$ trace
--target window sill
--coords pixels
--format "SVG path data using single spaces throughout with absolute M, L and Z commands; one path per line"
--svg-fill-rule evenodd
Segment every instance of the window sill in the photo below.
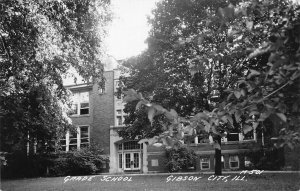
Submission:
M 257 142 L 254 140 L 244 140 L 240 141 L 231 141 L 223 142 L 221 143 L 227 145 L 236 144 L 241 144 L 246 143 Z
M 209 168 L 205 168 L 203 169 L 201 168 L 202 171 L 208 171 L 212 169 Z
M 248 143 L 257 142 L 257 141 L 253 139 L 251 140 L 247 140 L 237 141 L 233 141 L 221 142 L 222 145 L 228 145 L 239 144 Z M 200 143 L 194 144 L 196 143 L 191 143 L 190 146 L 194 146 L 207 145 L 213 145 L 213 143 Z M 186 143 L 185 145 L 187 145 Z
M 91 114 L 87 114 L 83 115 L 71 115 L 70 117 L 74 118 L 85 117 L 89 117 L 90 115 Z

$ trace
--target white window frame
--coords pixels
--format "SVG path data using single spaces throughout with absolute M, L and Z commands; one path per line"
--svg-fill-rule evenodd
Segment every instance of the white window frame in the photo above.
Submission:
M 210 170 L 210 157 L 209 156 L 207 157 L 201 157 L 200 160 L 200 166 L 201 170 Z M 208 168 L 203 168 L 202 164 L 204 164 L 204 163 L 208 164 Z M 203 162 L 202 159 L 208 159 L 208 162 Z
M 232 155 L 230 156 L 229 157 L 229 165 L 230 169 L 239 169 L 240 165 L 239 163 L 240 163 L 238 155 Z M 231 163 L 233 162 L 237 162 L 237 167 L 232 167 Z M 237 160 L 237 161 L 231 159 L 234 157 L 235 158 L 236 156 Z
M 88 101 L 84 100 L 86 101 L 79 100 L 73 101 L 72 106 L 72 108 L 75 104 L 77 108 L 76 109 L 76 113 L 72 114 L 72 116 L 83 116 L 90 115 L 90 107 L 89 92 L 87 91 L 85 92 L 78 92 L 74 93 L 74 95 L 78 94 L 79 96 L 77 97 L 80 97 L 80 94 L 85 93 L 89 94 L 88 95 Z M 86 114 L 81 114 L 81 109 L 88 109 L 88 113 Z M 81 104 L 88 104 L 88 107 L 81 107 Z
M 127 114 L 123 112 L 123 108 L 117 108 L 115 111 L 115 117 L 116 115 L 115 120 L 115 126 L 124 126 L 125 116 L 126 118 Z M 121 118 L 121 124 L 119 124 L 119 118 Z M 121 110 L 121 113 L 118 113 L 118 110 Z
M 121 81 L 117 80 L 114 80 L 114 92 L 117 92 L 117 90 L 119 87 L 119 82 Z M 120 95 L 119 99 L 118 96 L 115 96 L 116 100 L 118 101 L 122 101 L 123 99 L 123 95 Z
M 79 107 L 79 115 L 89 115 L 90 113 L 90 106 L 89 102 L 80 102 L 79 105 L 78 109 Z M 86 114 L 81 114 L 81 109 L 88 109 L 88 113 Z M 88 107 L 81 107 L 81 104 L 88 104 Z
M 81 148 L 81 132 L 80 128 L 83 127 L 88 127 L 88 142 L 83 144 L 88 144 L 88 147 L 90 147 L 90 126 L 88 125 L 82 125 L 78 126 L 76 130 L 77 132 L 76 141 L 77 139 L 76 146 L 77 146 L 77 150 L 80 150 Z M 65 144 L 63 144 L 61 145 L 66 147 L 64 151 L 67 152 L 71 151 L 70 150 L 70 133 L 71 132 L 67 131 L 66 136 L 66 138 L 61 140 L 65 140 Z

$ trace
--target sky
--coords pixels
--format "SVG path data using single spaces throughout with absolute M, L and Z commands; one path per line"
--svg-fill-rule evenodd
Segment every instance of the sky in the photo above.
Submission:
M 137 55 L 147 48 L 147 44 L 145 43 L 150 27 L 147 22 L 147 16 L 151 15 L 151 11 L 155 6 L 155 2 L 158 2 L 160 0 L 111 0 L 111 6 L 113 13 L 113 20 L 109 27 L 108 35 L 105 41 L 107 48 L 107 53 L 109 56 L 103 61 L 105 70 L 108 71 L 116 68 L 118 64 L 115 60 L 120 60 L 128 58 Z M 65 85 L 70 85 L 74 84 L 74 80 L 72 76 L 74 74 L 77 78 L 77 83 L 79 84 L 83 83 L 82 79 L 77 73 L 74 69 L 69 69 L 69 75 L 63 79 Z
M 155 7 L 155 3 L 159 0 L 111 0 L 111 4 L 114 15 L 113 21 L 109 28 L 108 36 L 106 41 L 108 54 L 119 60 L 131 57 L 137 55 L 147 48 L 145 41 L 148 35 L 148 32 L 150 28 L 147 22 L 147 15 L 151 15 L 151 10 Z

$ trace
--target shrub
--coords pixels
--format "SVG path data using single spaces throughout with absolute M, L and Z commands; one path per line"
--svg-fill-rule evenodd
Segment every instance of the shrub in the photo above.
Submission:
M 170 172 L 184 171 L 188 171 L 189 168 L 195 166 L 195 161 L 197 157 L 197 156 L 193 150 L 189 149 L 185 146 L 177 144 L 173 148 L 169 149 L 166 149 L 167 160 L 167 164 L 166 165 Z
M 50 163 L 50 161 L 47 156 L 43 155 L 34 155 L 26 156 L 26 154 L 21 152 L 16 152 L 12 154 L 8 154 L 6 157 L 7 164 L 6 165 L 1 167 L 1 177 L 4 178 L 15 178 L 34 177 L 42 176 L 46 175 L 46 168 Z
M 93 174 L 101 172 L 101 167 L 103 164 L 108 162 L 108 158 L 103 156 L 98 152 L 88 148 L 84 148 L 79 151 L 75 151 L 67 153 L 60 153 L 57 158 L 53 160 L 53 162 L 49 168 L 49 175 L 52 176 L 56 176 L 77 175 L 84 175 Z
M 258 151 L 254 151 L 252 152 L 247 154 L 247 158 L 248 156 L 250 160 L 253 165 L 252 168 L 256 169 L 265 170 L 281 170 L 281 168 L 283 168 L 285 163 L 284 156 L 283 148 L 270 148 L 268 149 L 262 149 Z
M 70 175 L 76 175 L 93 174 L 97 172 L 100 172 L 102 164 L 107 162 L 107 158 L 104 157 L 98 154 L 95 154 L 92 150 L 86 149 L 82 149 L 82 150 L 74 152 L 68 157 L 67 161 L 70 166 Z
M 7 165 L 1 165 L 1 178 L 22 178 L 29 177 L 52 176 L 82 175 L 94 174 L 101 172 L 101 168 L 103 164 L 108 162 L 108 158 L 101 155 L 99 151 L 97 151 L 88 148 L 84 148 L 79 151 L 75 151 L 67 153 L 63 152 L 59 153 L 45 154 L 41 154 L 26 156 L 26 153 L 17 152 L 6 156 Z

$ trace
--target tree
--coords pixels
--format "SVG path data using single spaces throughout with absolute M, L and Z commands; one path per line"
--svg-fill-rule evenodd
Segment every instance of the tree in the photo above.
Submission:
M 30 142 L 38 142 L 42 150 L 47 151 L 46 147 L 51 147 L 53 142 L 68 128 L 70 128 L 70 120 L 67 115 L 69 94 L 63 86 L 63 78 L 67 73 L 70 68 L 74 68 L 87 82 L 93 80 L 98 79 L 100 84 L 103 80 L 103 65 L 100 58 L 103 54 L 102 42 L 106 31 L 105 27 L 111 19 L 108 5 L 106 1 L 85 0 L 83 1 L 53 1 L 5 0 L 0 7 L 0 15 L 1 55 L 0 59 L 1 65 L 0 76 L 1 91 L 0 96 L 1 108 L 4 112 L 3 121 L 1 125 L 1 150 L 12 152 L 24 147 L 29 134 Z
M 298 67 L 299 59 L 299 45 L 297 33 L 299 22 L 299 8 L 286 1 L 275 1 L 271 3 L 265 1 L 220 3 L 202 1 L 198 2 L 190 1 L 177 1 L 164 1 L 159 4 L 151 23 L 153 28 L 150 34 L 149 48 L 148 52 L 152 61 L 153 69 L 146 74 L 143 66 L 150 68 L 147 63 L 137 65 L 129 69 L 134 74 L 143 74 L 138 78 L 129 78 L 126 82 L 140 92 L 144 93 L 139 86 L 131 85 L 140 80 L 137 84 L 148 84 L 144 78 L 153 74 L 152 70 L 167 74 L 174 75 L 176 70 L 189 69 L 192 80 L 188 81 L 189 93 L 198 92 L 198 105 L 195 103 L 192 110 L 196 111 L 194 117 L 189 121 L 190 125 L 181 129 L 180 121 L 185 122 L 186 119 L 178 118 L 174 111 L 155 99 L 163 91 L 157 87 L 148 90 L 155 95 L 148 100 L 135 96 L 132 90 L 125 92 L 127 101 L 140 100 L 148 109 L 148 117 L 150 121 L 158 115 L 162 114 L 173 123 L 172 131 L 182 134 L 181 130 L 193 133 L 193 129 L 200 128 L 212 134 L 215 140 L 216 156 L 216 174 L 221 174 L 220 162 L 220 140 L 224 132 L 231 128 L 237 128 L 246 133 L 257 127 L 266 130 L 266 119 L 273 121 L 272 128 L 279 125 L 275 121 L 279 119 L 281 125 L 285 127 L 280 132 L 284 144 L 292 145 L 299 142 L 299 128 L 296 124 L 299 120 L 298 102 L 294 102 L 299 98 L 299 71 Z M 161 65 L 176 65 L 170 70 L 161 70 Z M 160 141 L 164 142 L 163 132 L 151 142 Z M 219 95 L 217 100 L 211 100 L 212 91 Z M 174 87 L 178 88 L 178 84 L 184 83 L 186 78 L 179 78 L 180 83 L 175 83 Z M 198 84 L 199 90 L 191 83 L 194 79 Z M 173 133 L 166 136 L 182 139 L 182 136 L 176 137 Z M 167 116 L 171 113 L 174 118 L 181 119 L 176 121 Z M 160 84 L 167 83 L 159 78 Z M 178 62 L 182 64 L 182 68 L 177 67 Z M 130 114 L 128 122 L 136 121 L 131 119 Z M 190 6 L 191 11 L 183 9 Z M 131 125 L 129 133 L 134 132 Z M 203 103 L 202 105 L 207 107 L 196 107 Z M 168 18 L 169 14 L 175 20 Z M 177 95 L 170 93 L 170 97 Z M 183 49 L 182 53 L 176 50 Z M 176 110 L 182 105 L 178 104 Z M 204 7 L 201 13 L 201 6 Z M 166 37 L 170 37 L 167 42 Z M 291 91 L 291 87 L 296 91 Z M 201 103 L 201 98 L 205 100 Z M 161 103 L 158 107 L 156 103 Z

